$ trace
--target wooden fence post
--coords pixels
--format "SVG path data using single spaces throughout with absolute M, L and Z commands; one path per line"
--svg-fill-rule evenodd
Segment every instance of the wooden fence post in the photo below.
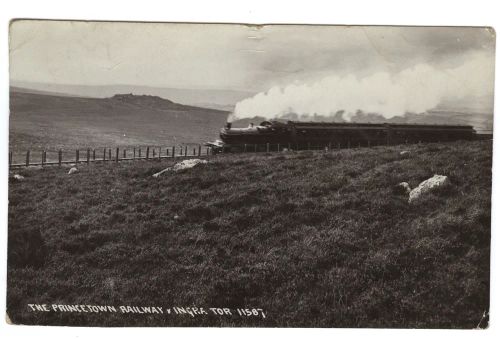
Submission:
M 149 145 L 146 150 L 146 159 L 149 159 Z
M 201 143 L 198 147 L 198 156 L 201 156 Z
M 118 164 L 119 158 L 119 148 L 116 148 L 116 158 L 115 160 Z
M 123 152 L 123 158 L 126 158 L 126 149 L 124 149 Z
M 278 152 L 280 152 L 280 145 L 278 142 L 277 146 L 278 148 Z
M 184 156 L 187 157 L 187 146 L 185 146 Z
M 136 157 L 136 149 L 134 146 L 133 153 L 133 159 L 137 158 Z
M 159 147 L 158 156 L 158 158 L 161 162 L 161 147 Z
M 106 149 L 104 149 L 103 152 L 103 162 L 106 161 Z
M 173 146 L 172 151 L 172 158 L 175 158 L 175 146 Z
M 153 146 L 152 151 L 152 158 L 155 158 L 156 156 L 155 149 Z
M 26 154 L 26 166 L 29 166 L 30 160 L 30 151 L 28 150 Z
M 12 152 L 9 152 L 9 166 L 13 165 L 12 164 Z
M 79 151 L 77 148 L 76 153 L 76 164 L 80 163 L 79 162 Z
M 89 165 L 90 161 L 90 148 L 88 148 L 87 151 L 87 165 Z
M 167 147 L 166 151 L 166 155 L 168 158 L 169 154 L 169 150 Z
M 139 148 L 138 153 L 138 157 L 141 158 L 141 148 Z

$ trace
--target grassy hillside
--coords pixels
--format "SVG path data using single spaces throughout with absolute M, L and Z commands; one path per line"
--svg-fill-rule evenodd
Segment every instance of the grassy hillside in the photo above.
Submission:
M 491 143 L 484 141 L 342 150 L 329 153 L 311 152 L 217 156 L 204 165 L 155 179 L 150 175 L 168 166 L 168 162 L 142 162 L 81 166 L 79 173 L 67 176 L 67 168 L 47 168 L 40 170 L 20 170 L 27 179 L 9 184 L 9 229 L 8 314 L 15 323 L 80 325 L 271 326 L 378 327 L 426 327 L 475 328 L 489 307 L 489 251 L 490 247 Z M 30 312 L 26 303 L 206 307 L 252 307 L 265 309 L 266 319 L 231 317 L 172 315 L 139 315 Z M 406 196 L 393 189 L 396 184 L 405 180 L 413 187 L 434 174 L 448 175 L 450 183 L 414 205 L 408 205 Z M 408 155 L 400 156 L 402 149 L 411 151 Z
M 170 145 L 186 143 L 201 143 L 217 138 L 219 130 L 226 120 L 228 112 L 177 104 L 169 100 L 153 96 L 117 95 L 110 98 L 92 98 L 61 96 L 32 93 L 14 92 L 10 96 L 10 149 L 15 152 L 24 152 L 28 149 L 35 150 L 56 150 L 60 148 L 70 150 L 89 147 L 106 147 L 152 145 Z

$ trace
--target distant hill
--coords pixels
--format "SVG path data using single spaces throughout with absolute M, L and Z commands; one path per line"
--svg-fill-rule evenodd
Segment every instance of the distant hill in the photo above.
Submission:
M 121 94 L 106 98 L 73 97 L 62 95 L 49 95 L 42 93 L 30 93 L 11 90 L 10 99 L 10 147 L 17 150 L 40 148 L 59 149 L 57 148 L 70 149 L 90 147 L 108 147 L 138 145 L 171 145 L 183 143 L 200 143 L 217 138 L 220 127 L 224 125 L 229 112 L 180 104 L 158 96 L 125 94 Z
M 44 90 L 40 90 L 27 88 L 12 86 L 10 86 L 10 92 L 23 93 L 39 94 L 44 95 L 50 95 L 55 96 L 53 95 L 60 96 L 78 96 L 65 93 L 59 92 L 53 92 Z
M 466 113 L 489 114 L 491 115 L 494 110 L 494 99 L 493 95 L 484 95 L 477 97 L 467 96 L 463 98 L 459 99 L 450 100 L 450 99 L 445 100 L 438 105 L 434 110 L 445 111 L 449 111 Z
M 209 108 L 213 109 L 226 111 L 233 112 L 235 107 L 235 105 L 233 104 L 221 104 L 205 103 L 201 102 L 203 103 L 196 103 L 193 105 L 200 107 Z
M 147 86 L 127 85 L 118 84 L 114 85 L 101 85 L 97 86 L 77 85 L 53 84 L 11 81 L 11 91 L 15 88 L 17 92 L 21 91 L 35 93 L 34 91 L 44 92 L 43 94 L 101 98 L 111 97 L 116 94 L 125 93 L 132 93 L 138 95 L 152 95 L 167 98 L 178 103 L 202 107 L 220 109 L 232 109 L 237 102 L 254 95 L 256 93 L 245 91 L 221 89 L 190 89 L 168 88 Z

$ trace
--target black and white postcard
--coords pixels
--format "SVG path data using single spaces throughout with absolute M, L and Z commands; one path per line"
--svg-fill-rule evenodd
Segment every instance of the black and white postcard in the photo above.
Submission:
M 7 319 L 12 324 L 82 326 L 409 328 L 484 329 L 489 325 L 493 112 L 495 56 L 495 31 L 489 27 L 274 25 L 33 20 L 13 20 L 9 26 L 10 88 L 8 216 Z

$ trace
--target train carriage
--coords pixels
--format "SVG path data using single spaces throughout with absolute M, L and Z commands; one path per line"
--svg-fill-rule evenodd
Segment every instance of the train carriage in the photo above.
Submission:
M 317 149 L 327 147 L 341 147 L 387 145 L 406 143 L 431 142 L 462 140 L 473 140 L 476 136 L 476 132 L 472 126 L 464 125 L 438 125 L 416 124 L 366 123 L 340 123 L 280 121 L 265 121 L 257 126 L 251 125 L 246 128 L 233 128 L 230 122 L 220 131 L 220 137 L 223 143 L 223 151 L 267 150 L 271 147 L 288 147 L 294 149 Z

